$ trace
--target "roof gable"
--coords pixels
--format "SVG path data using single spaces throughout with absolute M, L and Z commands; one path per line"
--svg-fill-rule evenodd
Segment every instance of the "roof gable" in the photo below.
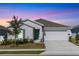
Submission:
M 45 27 L 70 27 L 65 25 L 64 25 L 53 22 L 47 20 L 41 19 L 36 19 L 38 20 L 34 20 L 40 23 L 44 24 Z
M 36 21 L 32 21 L 27 19 L 27 20 L 22 21 L 24 22 L 29 21 L 35 24 L 42 26 L 45 26 L 43 24 Z

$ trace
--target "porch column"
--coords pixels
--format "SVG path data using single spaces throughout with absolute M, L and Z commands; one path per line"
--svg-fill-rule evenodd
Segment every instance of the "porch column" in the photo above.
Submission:
M 42 42 L 44 42 L 44 37 L 45 33 L 44 26 L 42 26 L 42 30 L 43 34 L 41 41 Z

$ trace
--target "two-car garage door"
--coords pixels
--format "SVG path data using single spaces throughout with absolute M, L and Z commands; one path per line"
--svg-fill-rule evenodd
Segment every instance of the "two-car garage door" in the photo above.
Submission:
M 68 37 L 68 32 L 66 31 L 45 31 L 46 36 L 45 34 L 45 40 L 68 40 L 69 36 Z

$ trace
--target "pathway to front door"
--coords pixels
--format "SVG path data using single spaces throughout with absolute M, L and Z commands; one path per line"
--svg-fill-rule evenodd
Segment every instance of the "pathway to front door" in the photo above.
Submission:
M 40 54 L 43 55 L 79 55 L 79 47 L 75 45 L 74 44 L 69 42 L 65 40 L 48 40 L 50 41 L 45 41 L 46 49 L 46 51 Z

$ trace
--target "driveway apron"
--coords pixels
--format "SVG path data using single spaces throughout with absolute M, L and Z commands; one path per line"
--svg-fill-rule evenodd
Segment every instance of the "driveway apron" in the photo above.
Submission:
M 79 47 L 68 41 L 64 40 L 50 40 L 48 41 L 49 40 L 45 41 L 46 51 L 42 53 L 40 54 L 42 55 L 79 55 Z

